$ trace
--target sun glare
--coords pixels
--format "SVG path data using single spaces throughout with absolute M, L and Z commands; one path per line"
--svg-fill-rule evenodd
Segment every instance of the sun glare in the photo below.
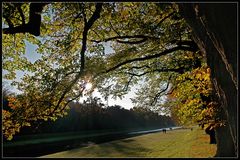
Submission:
M 92 87 L 92 83 L 87 83 L 85 86 L 86 91 L 87 90 L 90 90 Z

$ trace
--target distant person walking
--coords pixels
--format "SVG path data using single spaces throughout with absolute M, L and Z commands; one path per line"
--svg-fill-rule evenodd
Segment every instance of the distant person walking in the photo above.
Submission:
M 161 130 L 164 132 L 162 133 L 166 133 L 166 129 Z

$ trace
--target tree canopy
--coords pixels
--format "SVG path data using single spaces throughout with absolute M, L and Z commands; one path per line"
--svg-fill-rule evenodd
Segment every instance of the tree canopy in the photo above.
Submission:
M 3 3 L 3 32 L 2 36 L 3 60 L 3 69 L 9 72 L 3 78 L 14 81 L 12 83 L 23 93 L 14 97 L 9 97 L 11 111 L 3 110 L 3 133 L 9 139 L 24 126 L 29 126 L 34 121 L 39 119 L 46 120 L 54 120 L 58 117 L 67 114 L 68 105 L 71 101 L 75 100 L 97 88 L 105 98 L 111 95 L 115 97 L 121 97 L 131 90 L 135 85 L 140 85 L 137 95 L 133 100 L 134 104 L 139 107 L 150 107 L 155 110 L 165 108 L 180 119 L 181 123 L 216 120 L 217 106 L 215 101 L 211 99 L 212 89 L 210 78 L 210 70 L 206 65 L 206 57 L 200 53 L 198 48 L 191 36 L 191 30 L 179 13 L 178 5 L 174 3 L 146 3 L 128 2 L 120 3 L 116 2 L 106 3 L 54 3 Z M 38 45 L 37 51 L 42 57 L 32 63 L 25 56 L 26 41 Z M 15 81 L 17 70 L 28 71 L 20 82 Z M 88 81 L 94 85 L 91 91 L 86 91 L 85 85 Z M 109 46 L 114 52 L 108 52 Z M 207 97 L 211 101 L 205 101 Z M 167 99 L 170 103 L 164 103 Z

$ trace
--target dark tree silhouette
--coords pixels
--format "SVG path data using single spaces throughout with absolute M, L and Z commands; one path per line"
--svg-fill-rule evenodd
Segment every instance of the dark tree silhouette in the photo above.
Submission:
M 4 34 L 10 34 L 21 33 L 25 33 L 27 32 L 36 36 L 39 36 L 40 34 L 41 17 L 41 13 L 43 9 L 43 7 L 48 3 L 31 3 L 30 6 L 29 18 L 29 22 L 26 24 L 25 23 L 25 19 L 23 14 L 21 10 L 19 10 L 22 16 L 22 20 L 23 20 L 21 25 L 17 26 L 13 26 L 13 25 L 10 19 L 6 16 L 4 16 L 9 27 L 2 30 Z

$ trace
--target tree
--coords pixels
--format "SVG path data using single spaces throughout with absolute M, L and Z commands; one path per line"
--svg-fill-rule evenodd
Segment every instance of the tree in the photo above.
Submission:
M 180 40 L 176 39 L 172 40 L 173 37 L 168 38 L 164 43 L 170 45 L 177 44 L 171 48 L 164 51 L 164 47 L 159 48 L 161 52 L 157 54 L 150 52 L 144 58 L 136 58 L 143 53 L 125 56 L 131 61 L 127 61 L 123 58 L 121 63 L 117 65 L 116 58 L 119 62 L 121 53 L 117 53 L 112 56 L 102 53 L 103 42 L 110 41 L 116 42 L 126 46 L 140 44 L 148 40 L 150 46 L 154 47 L 154 43 L 157 44 L 156 40 L 163 41 L 158 37 L 162 31 L 156 27 L 175 14 L 174 5 L 160 10 L 155 4 L 136 4 L 140 7 L 136 7 L 131 3 L 122 4 L 114 3 L 105 4 L 103 9 L 101 3 L 96 4 L 90 3 L 80 3 L 76 5 L 61 3 L 55 3 L 47 5 L 45 11 L 49 13 L 43 16 L 43 26 L 48 29 L 51 25 L 51 31 L 49 28 L 45 33 L 49 37 L 45 40 L 40 40 L 28 34 L 22 35 L 21 31 L 13 36 L 5 32 L 4 39 L 11 38 L 15 39 L 15 46 L 19 47 L 18 55 L 14 54 L 11 48 L 8 48 L 10 41 L 4 41 L 3 45 L 7 54 L 4 58 L 5 69 L 10 72 L 5 77 L 13 80 L 16 69 L 31 71 L 33 76 L 25 75 L 22 82 L 13 82 L 24 94 L 16 100 L 20 111 L 16 111 L 16 114 L 20 112 L 23 116 L 17 116 L 20 122 L 29 121 L 33 121 L 37 119 L 54 119 L 58 116 L 62 115 L 69 102 L 81 96 L 83 92 L 85 82 L 96 78 L 95 86 L 100 88 L 101 83 L 106 83 L 104 82 L 109 76 L 105 74 L 130 62 L 149 60 L 174 51 L 181 50 L 193 50 L 194 48 L 190 42 L 184 39 Z M 26 39 L 40 46 L 38 51 L 42 56 L 42 58 L 33 63 L 28 62 L 22 55 L 24 51 L 24 46 L 23 39 Z M 155 36 L 147 36 L 153 31 L 143 27 L 152 21 L 146 21 L 147 17 L 152 16 L 149 12 L 156 9 L 155 15 L 161 14 L 154 19 L 155 23 L 151 27 L 156 31 Z M 133 18 L 130 26 L 126 20 L 129 11 L 132 18 L 134 15 L 133 10 L 140 19 Z M 116 96 L 121 96 L 121 91 L 115 85 Z M 143 11 L 149 14 L 145 17 L 141 17 Z M 99 19 L 101 10 L 105 18 Z M 151 48 L 144 45 L 138 49 Z M 176 25 L 176 29 L 181 29 L 181 25 Z M 172 23 L 167 21 L 166 28 Z M 117 19 L 109 23 L 108 19 Z M 132 33 L 136 28 L 139 33 Z M 52 10 L 55 12 L 50 14 L 48 10 Z M 133 52 L 137 52 L 136 47 L 135 50 L 131 47 Z M 121 82 L 120 84 L 125 84 L 126 80 Z M 63 26 L 63 21 L 68 23 Z M 87 42 L 89 47 L 86 51 Z M 104 63 L 108 61 L 113 64 Z M 126 12 L 119 12 L 124 9 Z M 170 32 L 170 29 L 163 32 Z M 124 35 L 117 35 L 118 32 Z M 99 70 L 92 70 L 97 67 Z M 128 90 L 126 86 L 125 93 Z M 10 65 L 15 63 L 16 66 Z M 88 56 L 84 55 L 88 52 Z M 51 15 L 54 18 L 50 19 Z M 125 39 L 132 39 L 128 41 Z M 116 45 L 114 49 L 117 50 Z
M 15 36 L 11 35 L 7 32 L 3 33 L 4 63 L 4 68 L 10 72 L 5 77 L 13 80 L 16 69 L 28 70 L 34 74 L 32 76 L 26 75 L 23 82 L 14 82 L 24 94 L 21 98 L 17 100 L 19 105 L 23 104 L 21 115 L 33 113 L 32 109 L 36 106 L 34 110 L 35 118 L 55 118 L 62 115 L 68 103 L 84 94 L 84 85 L 87 81 L 91 81 L 99 90 L 106 97 L 110 94 L 116 97 L 121 97 L 129 91 L 131 87 L 141 82 L 149 86 L 147 91 L 143 84 L 135 101 L 143 106 L 154 105 L 158 107 L 159 98 L 177 85 L 176 79 L 195 72 L 204 70 L 201 66 L 204 55 L 208 57 L 207 62 L 213 72 L 210 73 L 215 77 L 216 69 L 216 65 L 211 65 L 212 57 L 207 55 L 210 54 L 201 50 L 206 46 L 200 46 L 195 37 L 199 37 L 203 40 L 203 35 L 198 30 L 202 31 L 204 27 L 199 29 L 193 22 L 203 24 L 184 13 L 193 13 L 192 15 L 197 12 L 197 16 L 202 14 L 196 6 L 194 11 L 192 5 L 169 3 L 164 4 L 160 3 L 79 3 L 75 4 L 67 3 L 53 3 L 46 5 L 43 9 L 43 19 L 41 23 L 42 39 L 37 38 L 22 31 L 15 31 Z M 34 64 L 30 63 L 22 56 L 24 49 L 23 39 L 25 39 L 39 45 L 38 52 L 42 55 L 42 59 L 37 60 Z M 198 91 L 197 97 L 188 96 L 185 100 L 189 103 L 199 104 L 202 92 Z M 232 118 L 227 117 L 228 122 L 234 125 L 230 127 L 234 143 L 236 139 L 234 132 L 236 116 Z M 237 67 L 233 64 L 234 72 L 229 72 L 234 86 L 236 86 L 236 80 L 234 74 Z M 111 45 L 114 53 L 105 53 L 106 43 Z M 197 36 L 192 36 L 192 30 L 188 28 L 185 20 L 192 25 L 193 31 L 198 33 Z M 3 8 L 9 12 L 13 12 L 10 6 L 7 2 Z M 12 39 L 16 48 L 15 53 L 11 47 L 6 47 L 13 44 Z M 211 17 L 211 11 L 208 11 L 210 18 L 210 22 L 215 22 Z M 220 89 L 215 85 L 215 92 L 218 94 Z M 28 11 L 23 12 L 18 11 L 21 18 L 21 13 L 27 15 Z M 198 58 L 199 52 L 199 47 L 203 57 Z M 9 18 L 5 18 L 5 23 L 9 25 Z M 194 87 L 188 82 L 188 89 Z M 219 145 L 224 140 L 218 138 Z M 183 12 L 179 12 L 179 5 Z M 202 85 L 209 85 L 208 81 Z M 230 114 L 237 114 L 231 110 Z M 147 97 L 142 95 L 147 92 Z M 230 42 L 235 42 L 233 38 Z M 225 66 L 230 70 L 228 65 Z M 16 8 L 15 4 L 12 8 Z M 236 95 L 236 91 L 232 94 Z M 219 43 L 212 43 L 216 45 Z
M 13 93 L 12 94 L 11 90 L 8 85 L 7 82 L 3 82 L 2 85 L 2 96 L 3 100 L 5 100 L 9 97 L 7 96 L 11 96 Z
M 4 120 L 5 124 L 14 129 L 7 129 L 6 134 L 11 139 L 13 134 L 15 134 L 14 126 L 19 127 L 15 129 L 19 131 L 20 126 L 29 125 L 29 121 L 35 121 L 38 119 L 42 119 L 47 120 L 48 118 L 55 119 L 59 116 L 66 114 L 65 109 L 67 109 L 68 103 L 82 95 L 85 88 L 84 87 L 85 81 L 79 81 L 80 77 L 83 77 L 84 70 L 86 43 L 87 35 L 89 30 L 95 21 L 99 18 L 102 4 L 96 4 L 95 11 L 88 20 L 84 12 L 83 14 L 84 16 L 84 27 L 82 33 L 83 42 L 81 46 L 80 57 L 80 61 L 73 63 L 78 64 L 74 67 L 73 64 L 62 65 L 62 64 L 66 62 L 62 62 L 63 55 L 59 54 L 60 57 L 54 58 L 44 56 L 33 64 L 27 61 L 26 58 L 20 58 L 21 52 L 17 55 L 16 55 L 10 51 L 12 50 L 5 46 L 7 54 L 9 53 L 5 60 L 5 64 L 11 63 L 10 58 L 14 60 L 11 62 L 16 62 L 17 66 L 5 65 L 5 69 L 11 72 L 4 77 L 12 80 L 14 78 L 14 74 L 16 69 L 22 69 L 26 68 L 33 73 L 33 76 L 25 75 L 22 82 L 19 83 L 15 82 L 12 83 L 18 84 L 19 89 L 24 92 L 21 96 L 14 100 L 15 110 L 10 117 L 7 112 Z M 14 117 L 15 123 L 10 123 L 13 121 L 7 119 Z M 28 62 L 24 65 L 19 65 L 24 60 Z M 3 41 L 3 45 L 7 46 L 9 42 L 5 40 L 5 45 Z M 69 73 L 68 71 L 69 67 L 74 70 Z M 69 92 L 73 87 L 77 88 L 73 91 Z M 52 60 L 60 61 L 60 63 L 54 62 Z M 21 50 L 25 46 L 20 46 Z M 54 65 L 61 66 L 59 67 L 54 67 Z M 25 37 L 21 37 L 22 39 L 21 44 L 24 38 Z M 79 69 L 75 69 L 75 67 L 79 67 Z M 49 61 L 44 61 L 48 58 Z M 36 42 L 39 44 L 39 41 Z
M 220 113 L 217 101 L 213 99 L 213 88 L 212 84 L 210 80 L 210 69 L 206 65 L 195 69 L 190 72 L 187 72 L 177 77 L 176 82 L 175 88 L 171 94 L 169 102 L 164 105 L 171 107 L 170 110 L 177 115 L 181 124 L 202 123 L 214 123 L 219 125 L 223 125 L 224 123 L 223 119 L 221 120 L 218 114 Z
M 8 26 L 8 28 L 4 28 L 3 31 L 4 35 L 5 34 L 26 33 L 27 32 L 36 36 L 38 36 L 40 35 L 41 15 L 43 8 L 46 4 L 47 3 L 31 3 L 29 6 L 29 8 L 26 4 L 22 3 L 5 3 L 3 9 L 3 16 Z M 26 12 L 26 10 L 29 10 L 29 15 L 24 15 L 24 12 Z M 28 23 L 26 23 L 26 19 L 28 18 Z
M 237 74 L 237 23 L 236 19 L 237 15 L 237 5 L 233 3 L 222 3 L 216 4 L 212 3 L 208 4 L 194 4 L 180 5 L 181 11 L 183 16 L 192 29 L 195 38 L 194 39 L 203 53 L 205 53 L 207 57 L 207 62 L 211 70 L 211 75 L 217 100 L 219 102 L 222 109 L 221 117 L 227 118 L 227 125 L 221 127 L 216 130 L 217 138 L 217 142 L 218 148 L 216 156 L 225 157 L 237 156 L 238 149 L 237 138 L 237 102 L 237 91 L 238 91 Z M 226 11 L 223 14 L 222 10 Z
M 77 102 L 73 103 L 73 102 L 69 104 L 70 108 L 67 115 L 61 118 L 59 118 L 54 122 L 50 120 L 42 122 L 41 120 L 36 121 L 36 123 L 32 124 L 31 127 L 24 127 L 21 132 L 16 135 L 23 135 L 37 133 L 48 133 L 71 132 L 84 132 L 92 130 L 96 131 L 97 130 L 108 130 L 119 129 L 117 130 L 132 129 L 130 130 L 136 129 L 155 128 L 174 126 L 174 122 L 172 121 L 170 117 L 166 116 L 159 115 L 148 109 L 136 108 L 129 110 L 125 109 L 121 106 L 116 105 L 112 106 L 104 106 L 101 102 L 99 98 L 95 97 L 91 97 L 82 103 Z

